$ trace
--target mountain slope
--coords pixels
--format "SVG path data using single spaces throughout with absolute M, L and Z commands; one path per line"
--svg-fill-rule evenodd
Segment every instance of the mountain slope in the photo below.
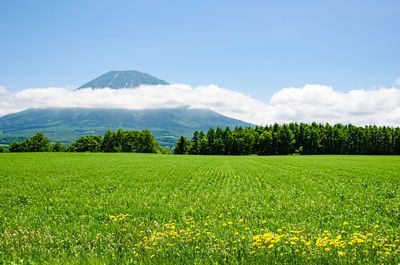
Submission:
M 166 109 L 142 110 L 110 109 L 61 108 L 51 108 L 47 109 L 31 109 L 16 113 L 0 117 L 0 143 L 7 143 L 29 137 L 38 132 L 42 132 L 54 142 L 59 141 L 67 145 L 83 135 L 98 134 L 103 135 L 107 129 L 116 130 L 119 128 L 139 130 L 148 129 L 152 132 L 161 145 L 168 148 L 174 146 L 180 136 L 183 135 L 190 138 L 195 130 L 201 130 L 206 131 L 211 127 L 215 128 L 218 126 L 222 128 L 228 126 L 232 128 L 236 126 L 252 126 L 251 124 L 224 116 L 210 110 L 182 108 Z
M 110 71 L 83 85 L 77 89 L 90 88 L 104 88 L 106 87 L 115 89 L 122 88 L 133 88 L 137 87 L 141 85 L 167 85 L 169 84 L 165 81 L 157 78 L 146 73 L 142 73 L 138 71 Z

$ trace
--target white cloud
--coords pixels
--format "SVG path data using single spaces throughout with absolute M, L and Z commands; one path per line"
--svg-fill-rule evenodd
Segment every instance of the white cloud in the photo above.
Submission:
M 355 90 L 345 93 L 335 91 L 332 87 L 320 85 L 306 85 L 300 88 L 284 88 L 274 94 L 269 103 L 262 102 L 247 95 L 213 85 L 201 86 L 195 88 L 181 84 L 173 84 L 171 85 L 144 86 L 134 89 L 92 89 L 74 90 L 70 88 L 42 88 L 28 89 L 13 93 L 0 93 L 0 115 L 16 112 L 29 108 L 64 107 L 109 108 L 142 109 L 169 108 L 187 106 L 194 108 L 206 108 L 230 117 L 261 125 L 287 122 L 307 122 L 352 123 L 357 125 L 374 124 L 381 125 L 400 126 L 400 89 L 394 88 L 382 88 L 375 90 Z
M 399 77 L 395 80 L 395 84 L 399 86 L 400 86 L 400 77 Z
M 7 93 L 6 88 L 5 87 L 0 85 L 0 94 L 4 94 Z
M 246 95 L 212 85 L 193 88 L 187 85 L 177 84 L 171 85 L 143 86 L 135 89 L 89 89 L 75 90 L 68 88 L 43 88 L 27 89 L 0 97 L 0 116 L 30 108 L 61 107 L 109 108 L 142 109 L 171 108 L 175 107 L 188 106 L 192 108 L 203 108 L 210 109 L 228 116 L 253 122 L 257 122 L 262 115 L 261 110 L 264 110 L 265 104 Z M 256 109 L 260 111 L 253 111 Z
M 270 102 L 275 109 L 282 109 L 289 108 L 276 116 L 284 121 L 324 122 L 335 123 L 351 123 L 359 125 L 371 124 L 386 125 L 392 125 L 396 126 L 400 125 L 400 121 L 397 117 L 399 112 L 400 102 L 400 89 L 392 88 L 381 88 L 377 90 L 352 90 L 346 93 L 334 91 L 332 87 L 319 85 L 306 85 L 301 88 L 285 88 L 274 94 Z M 291 113 L 292 116 L 286 115 Z

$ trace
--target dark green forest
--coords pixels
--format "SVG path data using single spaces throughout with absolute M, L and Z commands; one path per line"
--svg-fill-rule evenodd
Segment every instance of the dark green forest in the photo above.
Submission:
M 370 126 L 360 127 L 352 125 L 347 125 L 337 124 L 332 126 L 328 124 L 317 124 L 291 123 L 282 125 L 276 124 L 264 127 L 247 128 L 237 127 L 233 130 L 228 128 L 224 129 L 219 128 L 215 129 L 211 128 L 205 133 L 201 131 L 195 131 L 191 140 L 188 140 L 182 136 L 176 145 L 174 151 L 175 154 L 228 155 L 248 155 L 252 154 L 265 155 L 273 155 L 302 154 L 306 155 L 317 154 L 323 154 L 396 155 L 400 154 L 400 128 Z
M 237 127 L 233 129 L 210 128 L 206 133 L 202 131 L 194 131 L 191 141 L 182 135 L 174 149 L 174 154 L 213 155 L 276 155 L 299 154 L 309 155 L 324 154 L 395 155 L 400 154 L 400 128 L 371 126 L 359 127 L 360 126 L 336 124 L 332 126 L 328 124 L 317 124 L 291 123 L 282 125 L 278 124 L 262 127 Z M 136 131 L 119 129 L 118 132 L 107 130 L 104 136 L 96 135 L 83 136 L 67 147 L 58 142 L 51 144 L 49 139 L 42 133 L 38 133 L 25 141 L 12 143 L 8 149 L 0 148 L 0 152 L 126 152 L 149 153 L 171 153 L 167 150 L 160 146 L 149 130 Z
M 149 153 L 169 153 L 169 151 L 159 145 L 154 137 L 149 130 L 135 131 L 134 130 L 126 131 L 120 129 L 115 132 L 108 130 L 103 137 L 99 135 L 93 135 L 83 136 L 75 141 L 68 147 L 63 145 L 58 142 L 51 144 L 49 139 L 42 133 L 38 133 L 30 138 L 22 142 L 13 142 L 7 150 L 3 148 L 0 152 L 4 151 L 15 152 L 94 152 L 126 152 Z

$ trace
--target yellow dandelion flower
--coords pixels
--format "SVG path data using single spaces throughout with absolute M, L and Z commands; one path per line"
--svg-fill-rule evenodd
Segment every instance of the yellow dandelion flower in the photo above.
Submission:
M 290 232 L 296 234 L 302 233 L 304 230 L 300 230 L 296 231 L 291 230 Z

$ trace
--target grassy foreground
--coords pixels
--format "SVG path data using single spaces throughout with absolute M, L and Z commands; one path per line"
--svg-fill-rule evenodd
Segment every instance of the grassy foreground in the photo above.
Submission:
M 235 264 L 307 263 L 326 264 L 373 263 L 396 264 L 400 262 L 400 157 L 379 156 L 301 156 L 257 157 L 181 156 L 130 154 L 27 153 L 23 154 L 0 154 L 0 264 L 19 263 L 27 264 L 60 263 L 122 264 L 139 263 L 182 264 L 224 263 Z

